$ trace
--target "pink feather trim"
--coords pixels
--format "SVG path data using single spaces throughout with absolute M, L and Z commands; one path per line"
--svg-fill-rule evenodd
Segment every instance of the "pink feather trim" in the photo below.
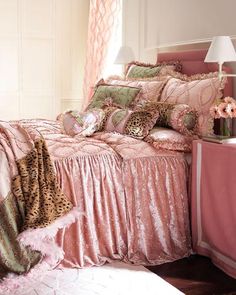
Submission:
M 68 227 L 84 214 L 78 211 L 78 208 L 74 207 L 70 212 L 54 221 L 54 222 L 45 228 L 31 229 L 25 231 L 21 233 L 18 237 L 18 239 L 22 245 L 26 246 L 30 246 L 31 249 L 40 251 L 42 254 L 42 260 L 26 274 L 18 275 L 10 273 L 1 283 L 0 286 L 0 295 L 15 295 L 27 288 L 27 293 L 32 285 L 32 287 L 45 277 L 49 271 L 57 266 L 64 257 L 64 252 L 61 248 L 57 246 L 54 239 L 59 229 L 63 228 Z

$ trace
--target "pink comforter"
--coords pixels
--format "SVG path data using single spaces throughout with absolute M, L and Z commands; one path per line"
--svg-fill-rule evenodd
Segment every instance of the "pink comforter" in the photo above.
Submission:
M 102 264 L 112 260 L 122 260 L 137 264 L 158 264 L 178 259 L 190 255 L 190 240 L 188 206 L 186 182 L 187 182 L 187 165 L 182 154 L 164 150 L 157 151 L 148 143 L 118 134 L 104 133 L 96 133 L 93 137 L 86 138 L 77 136 L 73 138 L 61 133 L 59 123 L 52 121 L 34 120 L 20 121 L 29 133 L 32 130 L 45 138 L 57 175 L 59 183 L 63 191 L 76 207 L 84 214 L 69 228 L 61 230 L 57 235 L 56 240 L 66 253 L 60 266 L 75 267 L 82 267 Z

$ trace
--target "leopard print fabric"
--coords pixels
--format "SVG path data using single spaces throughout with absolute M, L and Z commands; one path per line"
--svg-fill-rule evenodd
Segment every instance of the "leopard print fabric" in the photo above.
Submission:
M 156 125 L 161 126 L 168 127 L 169 125 L 170 117 L 171 113 L 175 106 L 175 104 L 168 103 L 154 102 L 149 102 L 144 105 L 139 107 L 140 110 L 145 109 L 143 110 L 149 111 L 153 111 L 158 110 L 159 112 L 159 117 L 157 121 Z
M 158 108 L 160 116 L 159 117 L 157 121 L 157 125 L 160 126 L 167 126 L 169 125 L 171 113 L 175 106 L 174 104 L 159 104 L 159 108 Z
M 19 174 L 13 180 L 12 187 L 13 185 L 13 192 L 17 199 L 19 208 L 24 221 L 21 231 L 31 228 L 33 229 L 38 228 L 46 227 L 58 218 L 62 216 L 71 210 L 73 206 L 71 202 L 66 198 L 59 188 L 47 148 L 44 140 L 41 139 L 35 142 L 35 148 L 27 155 L 23 158 L 17 161 L 17 163 Z
M 155 123 L 158 116 L 158 112 L 154 117 L 153 113 L 142 111 L 138 112 L 138 110 L 130 115 L 130 117 L 127 122 L 125 128 L 125 134 L 129 135 L 136 138 L 142 138 L 147 135 L 147 134 L 151 128 L 152 128 Z
M 159 116 L 156 123 L 156 127 L 163 127 L 172 128 L 177 131 L 183 134 L 187 135 L 191 135 L 197 132 L 197 121 L 198 115 L 197 111 L 189 106 L 184 104 L 180 104 L 161 102 L 150 102 L 145 105 L 139 107 L 139 111 L 143 109 L 147 111 L 151 111 L 158 110 L 159 112 Z

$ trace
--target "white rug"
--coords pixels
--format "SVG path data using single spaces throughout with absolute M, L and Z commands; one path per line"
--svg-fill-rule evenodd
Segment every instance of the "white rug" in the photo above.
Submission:
M 184 294 L 159 277 L 142 266 L 134 266 L 118 262 L 116 263 L 109 264 L 99 267 L 94 267 L 82 269 L 55 269 L 45 276 L 43 280 L 36 283 L 25 290 L 13 293 L 19 295 L 166 295 L 172 295 Z

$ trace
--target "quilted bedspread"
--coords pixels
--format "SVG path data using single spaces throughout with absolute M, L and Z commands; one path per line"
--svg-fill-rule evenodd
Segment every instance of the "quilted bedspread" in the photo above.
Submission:
M 16 161 L 25 157 L 35 146 L 35 142 L 39 139 L 44 143 L 50 157 L 52 171 L 55 175 L 57 187 L 68 202 L 68 210 L 73 206 L 73 215 L 69 218 L 70 222 L 62 222 L 63 225 L 72 223 L 70 227 L 60 226 L 51 229 L 54 233 L 55 239 L 61 252 L 60 259 L 58 258 L 59 267 L 83 267 L 102 264 L 116 260 L 120 260 L 131 263 L 149 265 L 162 263 L 175 260 L 189 255 L 191 250 L 190 241 L 187 189 L 188 168 L 184 157 L 181 153 L 164 150 L 156 150 L 146 142 L 129 137 L 114 133 L 96 133 L 90 137 L 76 136 L 72 137 L 63 133 L 57 121 L 35 120 L 24 120 L 18 122 L 18 132 L 13 141 L 9 135 L 11 146 L 10 151 L 16 150 L 18 154 L 6 154 L 6 148 L 2 145 L 4 132 L 0 132 L 0 164 L 1 168 L 0 187 L 0 205 L 4 203 L 12 188 L 12 179 L 19 174 L 19 168 Z M 20 235 L 30 230 L 32 239 L 34 230 L 26 227 Z M 56 221 L 64 217 L 56 216 Z M 50 228 L 51 221 L 45 226 Z M 23 236 L 27 241 L 27 236 Z

